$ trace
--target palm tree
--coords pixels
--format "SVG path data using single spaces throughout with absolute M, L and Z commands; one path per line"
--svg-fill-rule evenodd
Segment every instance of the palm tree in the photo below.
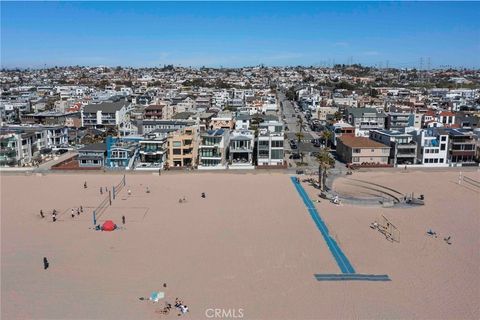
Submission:
M 300 154 L 302 158 L 301 159 L 302 161 L 300 162 L 303 162 L 303 153 L 300 153 L 300 141 L 304 138 L 304 134 L 303 134 L 300 129 L 300 132 L 295 133 L 295 135 L 297 138 L 297 153 L 299 156 Z
M 331 141 L 332 136 L 332 132 L 328 130 L 324 130 L 322 133 L 322 136 L 325 142 L 326 146 L 327 148 L 329 144 L 330 139 Z
M 316 157 L 317 162 L 318 160 L 319 166 L 319 176 L 318 181 L 321 191 L 324 191 L 325 187 L 326 179 L 326 175 L 327 169 L 331 167 L 334 163 L 335 160 L 332 158 L 326 148 L 322 148 Z

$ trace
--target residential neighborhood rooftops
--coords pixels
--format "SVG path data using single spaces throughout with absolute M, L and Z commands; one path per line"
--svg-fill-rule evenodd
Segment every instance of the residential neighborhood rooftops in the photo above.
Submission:
M 113 113 L 120 110 L 124 107 L 125 107 L 130 103 L 126 101 L 119 101 L 117 102 L 104 102 L 97 104 L 90 104 L 85 106 L 84 108 L 84 112 L 93 113 L 99 111 L 110 113 Z
M 225 131 L 222 129 L 218 129 L 216 130 L 210 130 L 206 131 L 206 135 L 213 136 L 219 136 L 223 135 Z
M 381 143 L 377 142 L 365 137 L 341 136 L 343 137 L 338 138 L 343 144 L 349 147 L 354 148 L 389 148 L 389 147 Z
M 84 146 L 83 148 L 79 149 L 79 151 L 84 151 L 82 152 L 89 151 L 106 151 L 107 149 L 106 143 L 95 143 Z

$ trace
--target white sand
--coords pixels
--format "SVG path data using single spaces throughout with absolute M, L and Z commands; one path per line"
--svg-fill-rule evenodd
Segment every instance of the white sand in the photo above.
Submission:
M 215 308 L 242 310 L 245 319 L 433 318 L 444 319 L 475 319 L 479 318 L 479 194 L 454 183 L 458 173 L 371 173 L 355 173 L 355 178 L 368 179 L 406 192 L 425 193 L 427 205 L 409 210 L 338 206 L 323 202 L 318 204 L 319 212 L 358 273 L 389 274 L 392 282 L 316 282 L 314 273 L 340 273 L 339 269 L 288 176 L 283 174 L 213 174 L 127 175 L 127 186 L 99 220 L 112 219 L 119 225 L 123 214 L 127 217 L 126 229 L 108 233 L 92 231 L 91 208 L 100 203 L 99 187 L 115 185 L 122 176 L 90 173 L 85 175 L 55 174 L 43 176 L 1 176 L 1 296 L 1 319 L 178 319 L 176 311 L 165 317 L 154 312 L 164 306 L 138 300 L 167 283 L 166 295 L 169 302 L 180 296 L 191 312 L 179 318 L 207 319 L 206 309 Z M 401 229 L 401 243 L 391 243 L 367 226 L 382 212 Z M 54 208 L 64 213 L 56 223 L 40 219 L 39 209 L 50 212 Z M 69 208 L 83 205 L 85 213 L 72 221 Z M 440 233 L 438 240 L 424 236 L 429 227 Z M 45 255 L 50 260 L 50 268 L 44 272 L 42 260 Z M 441 238 L 451 234 L 453 243 L 450 247 Z M 184 196 L 189 200 L 184 205 L 177 202 Z M 335 188 L 341 188 L 342 180 L 337 180 Z M 206 192 L 207 199 L 200 198 L 201 192 Z M 88 181 L 88 189 L 83 189 L 84 180 Z M 132 196 L 127 196 L 127 188 L 132 189 Z M 313 195 L 316 190 L 304 186 Z M 146 185 L 152 191 L 145 194 Z

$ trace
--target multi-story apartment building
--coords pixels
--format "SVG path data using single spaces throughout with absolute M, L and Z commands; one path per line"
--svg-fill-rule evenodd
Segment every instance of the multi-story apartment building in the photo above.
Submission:
M 178 130 L 186 127 L 195 125 L 195 121 L 187 120 L 144 120 L 139 122 L 138 120 L 137 125 L 140 134 L 147 134 L 155 130 Z
M 390 152 L 390 147 L 382 143 L 377 142 L 365 137 L 342 136 L 338 139 L 336 151 L 341 160 L 348 164 L 379 164 L 384 165 L 388 164 L 388 160 Z
M 416 163 L 417 159 L 417 144 L 412 135 L 407 133 L 403 133 L 398 131 L 386 130 L 370 130 L 370 139 L 381 143 L 390 147 L 390 152 L 388 160 L 390 164 L 395 165 L 411 165 Z
M 1 136 L 2 146 L 0 161 L 3 165 L 14 166 L 22 166 L 31 164 L 35 161 L 40 160 L 41 150 L 63 148 L 68 146 L 68 129 L 61 126 L 50 127 L 36 126 L 8 126 L 2 128 L 2 132 Z
M 375 108 L 346 108 L 347 120 L 348 123 L 355 127 L 357 136 L 364 136 L 369 137 L 369 130 L 380 130 L 385 129 L 385 121 L 386 115 L 383 111 L 379 111 Z
M 198 147 L 198 134 L 196 126 L 185 127 L 185 128 L 170 132 L 168 136 L 168 155 L 167 160 L 170 168 L 177 167 L 191 167 L 195 166 L 197 161 Z
M 414 131 L 412 134 L 417 143 L 417 163 L 422 165 L 431 167 L 436 166 L 447 166 L 449 161 L 448 156 L 449 135 L 444 132 L 442 133 L 435 128 L 431 128 Z
M 169 130 L 164 130 L 158 129 L 145 135 L 145 139 L 139 140 L 139 161 L 137 162 L 135 170 L 155 169 L 156 170 L 163 169 L 165 165 L 167 159 L 168 147 L 167 139 Z
M 468 130 L 462 129 L 439 128 L 438 131 L 442 134 L 448 134 L 449 138 L 449 161 L 453 164 L 459 164 L 466 165 L 475 163 L 476 151 L 476 143 L 473 132 Z
M 284 165 L 284 126 L 282 122 L 276 121 L 267 121 L 259 124 L 257 143 L 257 166 L 271 166 Z
M 229 141 L 229 132 L 223 129 L 218 129 L 216 130 L 209 130 L 205 132 L 200 135 L 199 152 L 198 150 L 199 156 L 198 169 L 227 169 L 227 157 Z
M 129 112 L 131 108 L 131 104 L 125 100 L 120 100 L 115 102 L 103 102 L 98 104 L 94 104 L 86 105 L 81 111 L 81 122 L 83 127 L 92 127 L 96 128 L 109 127 L 123 127 L 126 123 L 128 121 L 127 112 Z
M 166 107 L 163 105 L 150 105 L 144 109 L 144 112 L 143 119 L 147 120 L 162 119 L 163 119 L 163 109 Z
M 415 124 L 415 118 L 416 120 L 415 114 L 411 113 L 391 112 L 390 111 L 387 115 L 386 119 L 386 123 L 385 127 L 389 130 L 399 130 L 403 129 L 407 127 L 413 127 Z
M 254 131 L 248 130 L 235 130 L 231 132 L 230 136 L 229 159 L 229 169 L 254 169 L 253 155 L 254 143 L 255 142 L 254 135 Z

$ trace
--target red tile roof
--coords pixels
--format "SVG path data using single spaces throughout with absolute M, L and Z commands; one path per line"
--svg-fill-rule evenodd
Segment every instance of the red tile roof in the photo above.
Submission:
M 342 135 L 339 139 L 343 144 L 349 147 L 354 148 L 389 148 L 389 147 L 381 143 L 377 142 L 365 137 L 344 136 Z

